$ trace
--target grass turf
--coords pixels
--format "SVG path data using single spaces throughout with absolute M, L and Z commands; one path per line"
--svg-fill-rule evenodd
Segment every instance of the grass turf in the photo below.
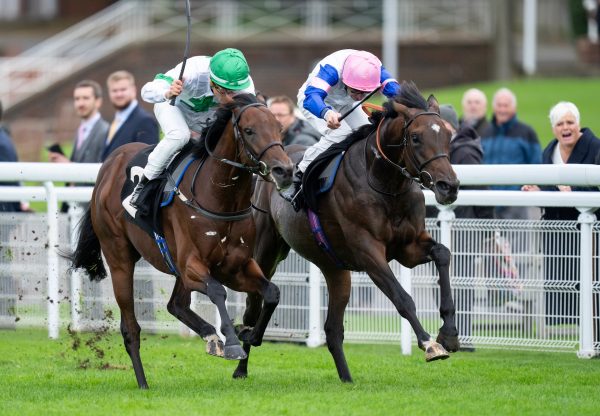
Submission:
M 345 349 L 355 383 L 346 385 L 339 381 L 333 362 L 326 347 L 311 349 L 295 344 L 267 343 L 252 351 L 249 379 L 235 380 L 230 377 L 236 364 L 204 354 L 204 342 L 197 338 L 182 338 L 177 335 L 143 335 L 142 354 L 150 390 L 139 391 L 119 334 L 113 333 L 94 338 L 91 334 L 80 335 L 78 348 L 74 349 L 76 338 L 63 332 L 59 340 L 48 340 L 45 330 L 25 329 L 15 331 L 0 331 L 0 414 L 36 415 L 41 414 L 209 414 L 334 415 L 431 414 L 466 415 L 595 414 L 597 410 L 596 396 L 600 370 L 600 360 L 582 360 L 571 354 L 486 350 L 478 350 L 474 353 L 455 353 L 449 360 L 425 363 L 422 352 L 416 349 L 411 356 L 402 356 L 398 345 L 368 345 L 346 344 Z

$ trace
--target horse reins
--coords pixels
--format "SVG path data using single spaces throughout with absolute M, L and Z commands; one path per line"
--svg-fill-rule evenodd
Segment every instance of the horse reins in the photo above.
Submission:
M 409 127 L 417 117 L 424 115 L 433 115 L 440 117 L 439 113 L 433 112 L 422 112 L 417 114 L 404 123 L 402 141 L 398 146 L 403 147 L 403 153 L 408 150 L 408 155 L 410 160 L 417 172 L 418 176 L 412 175 L 407 168 L 392 161 L 384 152 L 381 143 L 381 126 L 383 125 L 385 118 L 382 118 L 376 130 L 376 144 L 377 150 L 383 159 L 397 169 L 407 178 L 416 182 L 424 188 L 432 189 L 435 184 L 431 175 L 429 172 L 423 170 L 427 165 L 433 161 L 443 157 L 447 158 L 449 161 L 449 155 L 446 153 L 440 153 L 420 164 L 417 159 L 413 148 L 408 139 Z M 428 178 L 427 185 L 423 179 L 426 174 Z
M 251 166 L 228 159 L 215 156 L 212 150 L 208 148 L 208 143 L 205 142 L 205 147 L 209 155 L 213 158 L 221 162 L 263 177 L 267 177 L 270 173 L 270 168 L 261 160 L 268 150 L 275 146 L 280 146 L 283 150 L 283 144 L 277 141 L 273 141 L 267 145 L 260 151 L 258 155 L 254 153 L 248 141 L 240 130 L 239 125 L 239 121 L 244 111 L 252 107 L 267 107 L 261 103 L 252 103 L 242 107 L 236 116 L 235 112 L 232 115 L 232 121 L 234 133 L 234 138 L 237 144 L 240 144 L 248 159 L 255 165 Z
M 254 107 L 267 107 L 261 103 L 252 103 L 242 107 L 236 116 L 233 112 L 232 119 L 235 140 L 238 150 L 240 143 L 248 158 L 255 166 L 250 166 L 225 158 L 216 157 L 205 140 L 205 148 L 209 156 L 221 162 L 244 170 L 253 174 L 258 174 L 265 179 L 270 173 L 270 168 L 261 160 L 268 150 L 275 146 L 283 146 L 281 142 L 274 141 L 265 146 L 258 155 L 253 152 L 247 140 L 239 128 L 239 121 L 243 112 L 249 108 Z M 178 196 L 186 205 L 207 218 L 215 220 L 230 221 L 238 221 L 246 219 L 251 215 L 253 206 L 252 204 L 247 208 L 236 212 L 220 213 L 211 211 L 201 206 L 194 198 L 191 200 L 185 197 L 181 192 L 177 192 Z M 198 174 L 205 160 L 202 160 L 199 164 L 193 177 L 192 184 L 192 195 L 195 195 L 193 185 Z

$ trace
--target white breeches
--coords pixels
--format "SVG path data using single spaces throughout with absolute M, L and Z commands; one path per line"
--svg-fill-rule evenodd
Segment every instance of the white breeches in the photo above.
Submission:
M 154 105 L 154 112 L 163 133 L 164 137 L 150 154 L 148 158 L 148 162 L 144 170 L 145 177 L 149 179 L 153 179 L 160 175 L 176 153 L 182 149 L 190 140 L 191 132 L 180 110 L 175 106 L 171 106 L 168 100 L 167 102 L 158 103 Z
M 329 129 L 325 120 L 317 117 L 301 106 L 302 113 L 310 125 L 317 129 L 322 136 L 318 142 L 306 149 L 303 159 L 297 166 L 300 171 L 304 172 L 310 163 L 319 155 L 331 146 L 332 144 L 341 142 L 353 131 L 362 126 L 369 123 L 367 114 L 359 107 L 352 112 L 341 122 L 341 126 L 337 129 Z M 335 110 L 343 114 L 351 108 L 356 103 L 352 103 Z

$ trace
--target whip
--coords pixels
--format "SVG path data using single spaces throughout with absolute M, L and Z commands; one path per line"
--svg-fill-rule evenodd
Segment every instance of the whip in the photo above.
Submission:
M 375 94 L 382 87 L 380 86 L 374 90 L 367 95 L 361 100 L 357 103 L 349 110 L 341 116 L 338 120 L 340 122 L 345 118 L 358 107 Z
M 190 37 L 191 27 L 191 14 L 190 1 L 186 0 L 186 15 L 187 23 L 186 44 L 181 69 L 179 77 L 179 80 L 182 80 L 187 60 L 189 56 Z M 176 96 L 171 98 L 170 105 L 175 106 Z

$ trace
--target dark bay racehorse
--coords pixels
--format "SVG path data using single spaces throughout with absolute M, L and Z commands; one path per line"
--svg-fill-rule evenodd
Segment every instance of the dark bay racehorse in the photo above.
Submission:
M 225 308 L 226 291 L 222 285 L 262 297 L 265 303 L 252 334 L 253 339 L 261 340 L 269 320 L 279 300 L 279 289 L 267 280 L 252 256 L 255 237 L 255 225 L 251 214 L 252 174 L 256 173 L 279 188 L 289 186 L 293 167 L 281 144 L 280 124 L 263 104 L 259 104 L 253 96 L 240 95 L 217 110 L 216 120 L 207 132 L 205 141 L 195 145 L 205 147 L 210 155 L 203 164 L 198 159 L 191 164 L 180 186 L 181 196 L 162 211 L 162 223 L 166 240 L 179 275 L 167 306 L 168 311 L 206 340 L 208 353 L 230 359 L 246 358 Z M 72 267 L 85 269 L 93 281 L 107 277 L 101 256 L 102 252 L 110 269 L 115 296 L 121 311 L 121 330 L 126 349 L 131 358 L 139 388 L 148 388 L 140 356 L 140 328 L 134 312 L 133 279 L 135 263 L 142 257 L 160 271 L 171 274 L 154 239 L 126 219 L 119 195 L 126 178 L 126 165 L 144 145 L 132 144 L 118 148 L 101 167 L 92 196 L 91 204 L 82 222 L 78 246 L 71 257 Z M 221 316 L 221 330 L 227 339 L 224 345 L 217 336 L 215 328 L 190 310 L 191 290 L 206 294 L 217 307 Z
M 450 251 L 444 246 L 434 241 L 424 228 L 425 206 L 421 185 L 434 191 L 438 203 L 449 204 L 456 200 L 459 184 L 448 158 L 450 134 L 440 119 L 438 103 L 432 95 L 426 101 L 413 83 L 403 83 L 401 94 L 385 105 L 385 113 L 376 124 L 364 127 L 353 133 L 361 138 L 348 149 L 337 174 L 333 188 L 319 199 L 319 214 L 322 226 L 334 253 L 349 269 L 367 272 L 374 283 L 393 303 L 398 311 L 411 325 L 427 361 L 448 358 L 448 351 L 456 351 L 459 346 L 454 318 L 455 310 L 449 279 Z M 259 180 L 254 195 L 254 204 L 267 212 L 255 211 L 258 235 L 255 257 L 265 274 L 271 279 L 278 263 L 286 257 L 291 248 L 320 268 L 325 277 L 328 289 L 328 312 L 325 324 L 326 341 L 342 381 L 352 381 L 343 350 L 343 317 L 350 296 L 351 282 L 350 271 L 336 264 L 315 242 L 304 210 L 296 213 L 289 203 L 282 199 L 272 184 Z M 423 328 L 417 317 L 414 301 L 399 284 L 388 264 L 393 259 L 410 268 L 433 260 L 438 270 L 441 293 L 440 313 L 444 322 L 435 341 Z M 244 320 L 244 325 L 253 326 L 262 310 L 259 295 L 249 295 Z M 240 361 L 233 377 L 247 377 L 247 359 Z M 249 353 L 253 340 L 242 331 L 239 337 L 244 340 L 244 350 Z M 299 159 L 298 147 L 286 149 L 295 160 Z

